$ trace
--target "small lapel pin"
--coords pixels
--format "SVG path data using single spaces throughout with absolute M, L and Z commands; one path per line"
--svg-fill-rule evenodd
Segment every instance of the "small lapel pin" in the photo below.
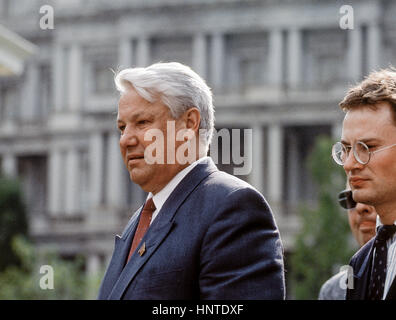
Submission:
M 145 252 L 146 250 L 145 241 L 138 251 L 139 255 L 142 256 Z

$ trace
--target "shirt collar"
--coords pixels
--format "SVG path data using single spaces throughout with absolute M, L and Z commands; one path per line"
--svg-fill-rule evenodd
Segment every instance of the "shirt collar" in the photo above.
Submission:
M 155 205 L 156 209 L 156 212 L 159 212 L 165 202 L 170 195 L 176 187 L 191 170 L 198 164 L 210 157 L 206 156 L 197 160 L 176 174 L 168 184 L 160 191 L 155 195 L 154 195 L 150 192 L 147 198 L 147 200 L 153 197 L 153 201 Z
M 377 215 L 376 222 L 376 231 L 378 232 L 379 227 L 383 225 L 383 223 L 382 223 L 379 215 Z M 396 219 L 393 224 L 396 225 Z

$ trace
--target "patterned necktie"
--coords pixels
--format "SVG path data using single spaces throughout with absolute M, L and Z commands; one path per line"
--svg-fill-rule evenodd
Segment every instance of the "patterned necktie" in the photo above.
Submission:
M 387 240 L 392 237 L 396 230 L 396 225 L 382 225 L 379 229 L 375 239 L 374 245 L 375 251 L 374 261 L 371 275 L 369 291 L 369 300 L 381 300 L 383 296 L 385 282 L 386 278 L 387 266 Z
M 138 245 L 141 241 L 150 225 L 151 219 L 152 219 L 152 215 L 156 208 L 153 201 L 153 200 L 152 196 L 145 204 L 142 211 L 140 215 L 139 222 L 135 233 L 129 253 L 127 263 Z

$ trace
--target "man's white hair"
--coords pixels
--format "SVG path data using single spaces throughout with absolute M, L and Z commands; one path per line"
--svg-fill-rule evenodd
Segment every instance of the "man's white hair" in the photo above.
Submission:
M 177 62 L 171 62 L 167 63 L 157 63 L 145 68 L 130 68 L 120 71 L 115 77 L 115 82 L 117 90 L 122 94 L 131 89 L 131 85 L 142 98 L 152 103 L 159 99 L 169 108 L 172 115 L 175 119 L 179 118 L 185 111 L 192 107 L 198 108 L 200 115 L 200 139 L 205 146 L 207 151 L 211 142 L 214 128 L 214 108 L 211 90 L 203 79 L 189 67 Z

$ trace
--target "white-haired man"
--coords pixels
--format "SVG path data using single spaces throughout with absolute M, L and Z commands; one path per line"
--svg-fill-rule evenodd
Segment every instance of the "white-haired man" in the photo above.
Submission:
M 121 153 L 132 180 L 149 193 L 145 205 L 133 215 L 121 236 L 117 236 L 113 255 L 100 288 L 99 299 L 283 299 L 285 295 L 283 261 L 283 250 L 278 230 L 271 211 L 263 196 L 246 182 L 218 170 L 207 154 L 214 126 L 214 111 L 211 92 L 205 82 L 188 67 L 178 63 L 158 63 L 145 68 L 124 69 L 115 78 L 117 88 L 121 93 L 118 110 L 118 123 Z

